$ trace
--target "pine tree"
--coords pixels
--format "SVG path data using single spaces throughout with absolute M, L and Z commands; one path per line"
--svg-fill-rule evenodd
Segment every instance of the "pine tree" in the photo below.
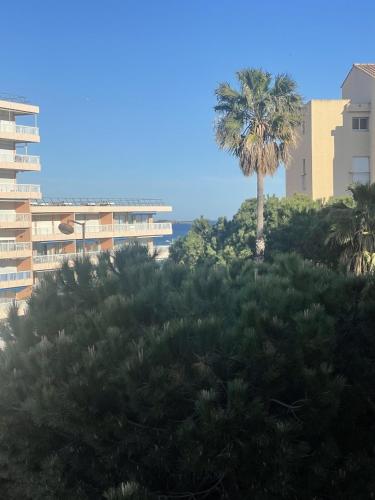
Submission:
M 283 256 L 261 266 L 255 282 L 252 262 L 233 261 L 230 265 L 203 263 L 194 268 L 169 262 L 159 266 L 143 249 L 133 247 L 111 256 L 105 254 L 97 265 L 81 260 L 46 279 L 31 297 L 28 314 L 22 319 L 13 315 L 2 331 L 7 346 L 0 354 L 0 497 L 9 499 L 110 500 L 224 499 L 291 500 L 371 498 L 375 485 L 374 357 L 375 286 L 372 278 L 339 275 L 321 266 L 317 267 L 294 256 Z

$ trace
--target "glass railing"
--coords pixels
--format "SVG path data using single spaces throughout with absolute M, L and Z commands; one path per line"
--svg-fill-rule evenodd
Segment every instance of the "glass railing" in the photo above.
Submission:
M 7 163 L 18 163 L 35 164 L 39 164 L 40 162 L 40 157 L 35 155 L 14 154 L 10 153 L 0 153 L 0 162 Z
M 34 264 L 57 263 L 75 259 L 78 257 L 82 257 L 84 253 L 63 253 L 59 254 L 39 255 L 33 255 L 33 262 Z M 98 255 L 101 251 L 90 251 L 85 253 L 86 256 L 94 256 Z
M 31 271 L 24 271 L 22 272 L 1 273 L 0 274 L 0 282 L 3 281 L 12 282 L 10 281 L 26 280 L 31 279 L 32 275 L 31 276 Z
M 34 227 L 33 230 L 33 235 L 52 235 L 61 236 L 62 234 L 57 228 L 49 227 Z M 113 232 L 113 225 L 87 225 L 86 228 L 86 233 L 93 234 L 91 233 L 109 232 Z M 82 228 L 75 228 L 75 232 L 70 235 L 71 240 L 76 238 L 80 239 L 82 235 Z
M 113 228 L 115 233 L 118 232 L 145 232 L 157 230 L 161 230 L 172 231 L 172 223 L 134 223 L 136 224 L 127 223 L 125 224 L 114 224 Z
M 113 226 L 110 224 L 106 224 L 108 225 L 86 225 L 86 233 L 90 233 L 107 232 L 112 232 L 113 230 Z
M 16 125 L 15 123 L 3 122 L 0 121 L 0 132 L 14 133 L 26 135 L 39 135 L 39 128 L 34 126 Z
M 35 155 L 16 154 L 15 157 L 15 162 L 20 163 L 39 164 L 40 162 L 40 157 Z
M 4 192 L 9 193 L 13 192 L 16 193 L 20 193 L 27 192 L 25 193 L 34 192 L 40 192 L 40 186 L 38 185 L 27 184 L 7 183 L 0 183 L 0 192 Z
M 31 218 L 30 214 L 18 213 L 9 213 L 11 214 L 4 213 L 0 213 L 0 222 L 30 222 Z
M 31 242 L 19 242 L 21 243 L 15 242 L 0 242 L 0 255 L 2 251 L 3 252 L 13 252 L 11 251 L 17 252 L 21 251 L 30 250 L 31 248 Z
M 128 224 L 88 225 L 86 227 L 86 234 L 89 234 L 105 232 L 116 233 L 133 232 L 140 233 L 164 230 L 169 232 L 172 231 L 172 223 L 138 223 L 132 224 L 126 223 Z M 62 235 L 58 230 L 51 227 L 33 228 L 33 235 Z M 82 235 L 82 230 L 79 229 L 70 235 L 72 239 L 76 238 L 80 239 Z

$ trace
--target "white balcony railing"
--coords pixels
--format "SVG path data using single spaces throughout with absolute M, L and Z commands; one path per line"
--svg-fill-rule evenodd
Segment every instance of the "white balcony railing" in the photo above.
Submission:
M 40 192 L 40 186 L 38 185 L 27 184 L 7 183 L 0 183 L 0 193 L 21 193 Z
M 21 134 L 26 135 L 33 135 L 38 136 L 39 134 L 39 127 L 20 125 L 16 125 L 15 123 L 3 122 L 0 121 L 0 132 L 13 133 Z
M 36 155 L 30 155 L 20 154 L 16 154 L 15 157 L 15 162 L 18 163 L 38 164 L 40 163 L 40 157 Z
M 39 164 L 40 162 L 40 157 L 35 155 L 16 154 L 8 153 L 0 153 L 0 162 L 7 163 L 18 163 L 35 164 Z
M 30 214 L 20 213 L 0 213 L 0 223 L 3 222 L 30 222 L 31 218 Z
M 94 233 L 107 232 L 111 232 L 113 231 L 113 227 L 111 224 L 107 224 L 105 225 L 86 225 L 86 233 Z M 78 232 L 81 233 L 81 231 Z
M 136 223 L 134 224 L 114 224 L 113 229 L 115 233 L 122 232 L 140 232 L 138 233 L 146 232 L 155 231 L 153 230 L 160 231 L 160 230 L 171 231 L 172 229 L 172 223 Z
M 86 225 L 86 234 L 89 234 L 105 232 L 109 232 L 114 234 L 127 232 L 140 233 L 165 230 L 164 231 L 172 232 L 172 223 L 136 223 L 134 224 L 125 224 L 91 225 Z M 33 229 L 33 235 L 62 235 L 57 229 L 50 227 L 37 227 Z M 83 230 L 79 229 L 73 233 L 80 239 Z
M 63 253 L 59 254 L 39 255 L 33 255 L 33 263 L 38 264 L 57 263 L 75 259 L 75 258 L 84 256 L 82 252 L 80 253 Z M 101 251 L 95 251 L 85 252 L 85 256 L 94 256 L 98 255 Z
M 31 242 L 19 242 L 21 243 L 15 242 L 0 242 L 0 254 L 3 252 L 21 252 L 29 250 L 31 250 Z
M 31 271 L 24 271 L 22 272 L 2 273 L 0 275 L 0 282 L 5 282 L 3 281 L 9 282 L 23 280 L 31 279 L 32 277 Z

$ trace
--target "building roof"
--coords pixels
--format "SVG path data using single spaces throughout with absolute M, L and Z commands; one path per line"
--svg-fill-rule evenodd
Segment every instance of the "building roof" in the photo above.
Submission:
M 363 71 L 370 76 L 374 78 L 375 78 L 375 64 L 370 63 L 368 64 L 355 63 L 353 66 Z
M 342 87 L 350 74 L 354 68 L 356 68 L 362 71 L 372 78 L 375 78 L 375 63 L 354 63 L 352 67 L 345 78 L 341 86 Z

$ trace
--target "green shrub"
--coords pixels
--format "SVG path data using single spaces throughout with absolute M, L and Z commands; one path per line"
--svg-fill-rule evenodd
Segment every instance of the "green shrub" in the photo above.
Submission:
M 12 315 L 2 334 L 8 344 L 0 356 L 0 497 L 10 499 L 201 499 L 286 499 L 291 500 L 371 498 L 375 487 L 375 385 L 375 335 L 375 285 L 371 278 L 341 276 L 322 266 L 314 266 L 291 254 L 262 265 L 255 282 L 253 264 L 235 260 L 228 264 L 185 266 L 169 262 L 159 267 L 142 249 L 131 248 L 116 254 L 114 260 L 104 254 L 97 266 L 83 260 L 47 278 L 32 296 L 28 313 L 23 319 Z

